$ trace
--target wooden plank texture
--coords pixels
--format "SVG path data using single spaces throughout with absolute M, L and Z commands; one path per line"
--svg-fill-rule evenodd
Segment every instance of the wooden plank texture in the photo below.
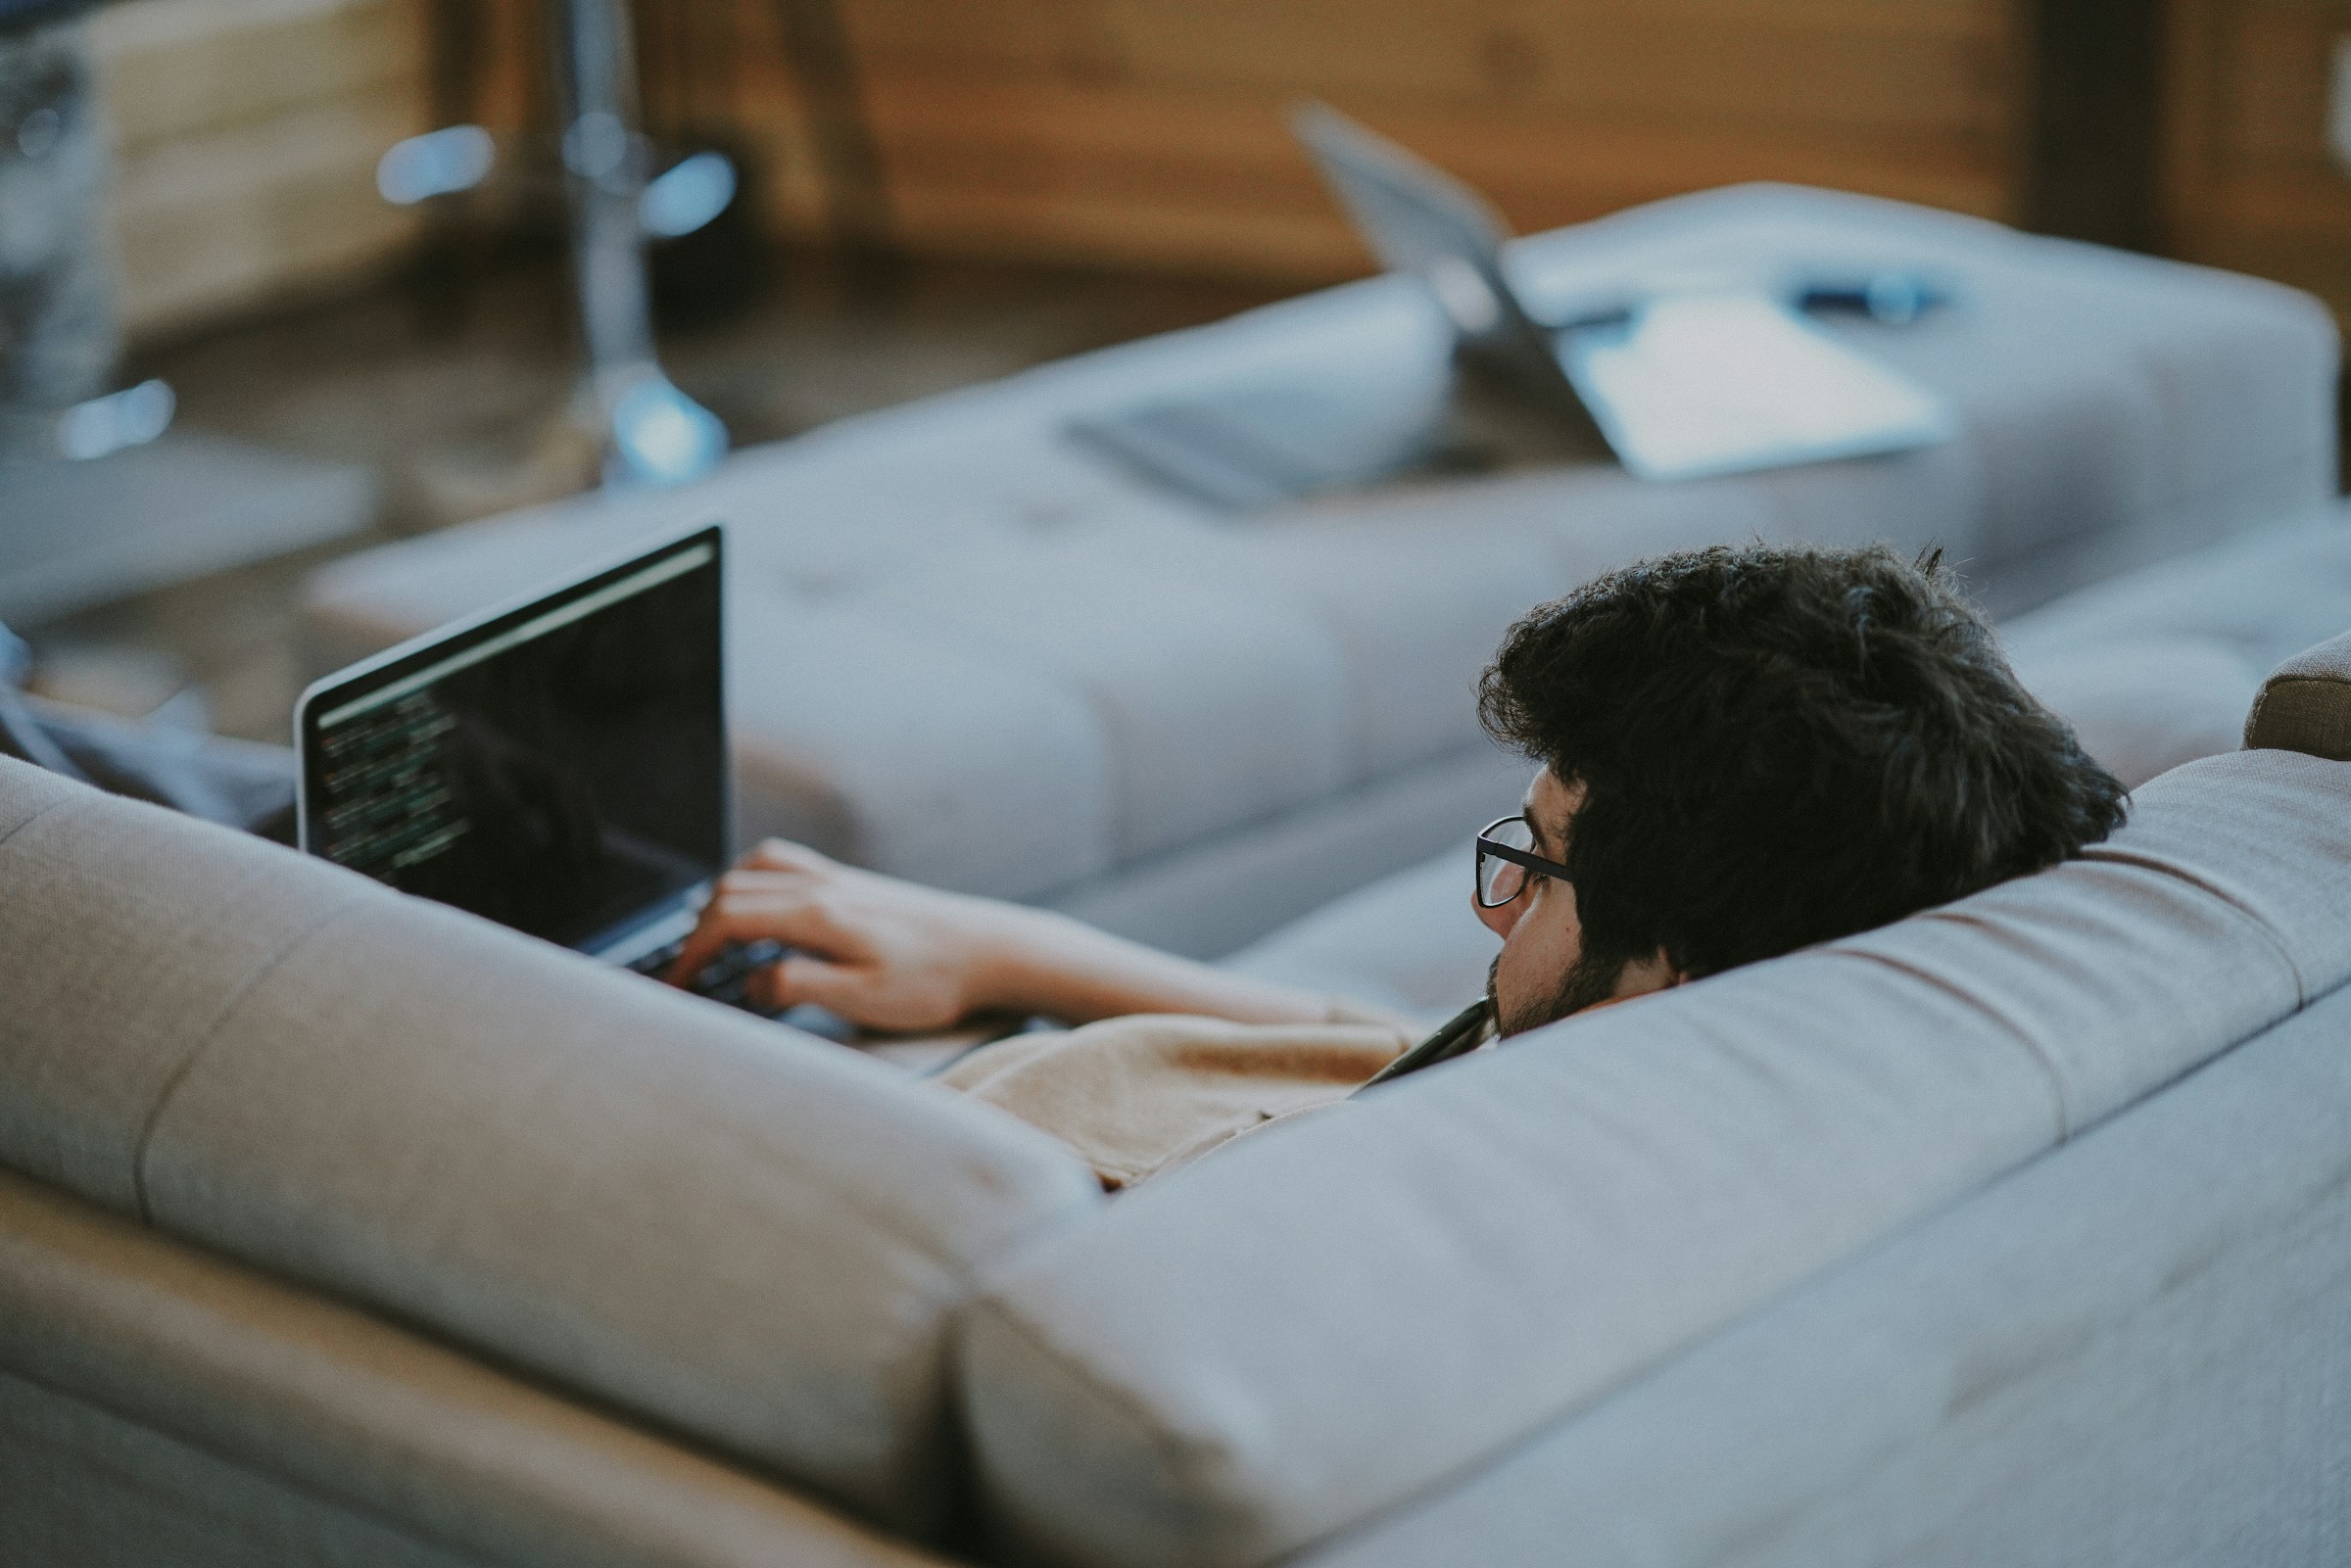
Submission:
M 2351 322 L 2351 173 L 2328 153 L 2326 136 L 2329 74 L 2335 42 L 2351 35 L 2351 0 L 2173 0 L 2166 105 L 2166 249 L 2187 259 L 2264 275 L 2312 290 L 2329 303 L 2339 317 Z
M 1288 133 L 1282 112 L 1302 96 L 1326 98 L 1480 186 L 1521 230 L 1573 221 L 1674 193 L 1754 178 L 1845 187 L 2001 217 L 2014 213 L 2019 145 L 2016 0 L 839 0 L 858 98 L 876 145 L 890 234 L 910 250 L 1218 272 L 1305 283 L 1365 271 L 1369 262 Z M 136 321 L 183 321 L 264 298 L 272 281 L 396 256 L 411 229 L 366 207 L 365 167 L 385 140 L 428 123 L 427 0 L 126 0 L 98 22 L 123 164 L 116 202 Z M 826 235 L 846 211 L 814 153 L 809 89 L 775 5 L 743 0 L 675 0 L 647 14 L 650 61 L 663 71 L 671 37 L 726 36 L 731 56 L 695 80 L 685 118 L 722 120 L 755 157 L 769 217 L 785 235 Z M 501 129 L 545 132 L 544 38 L 533 0 L 480 0 L 474 111 Z M 209 233 L 188 192 L 218 189 L 237 237 Z
M 373 167 L 385 147 L 427 126 L 426 36 L 420 0 L 134 0 L 101 12 L 92 26 L 103 99 L 117 149 L 107 214 L 119 248 L 124 320 L 135 335 L 176 330 L 380 270 L 404 257 L 418 231 L 414 214 L 387 207 L 374 191 Z
M 402 256 L 416 234 L 416 214 L 385 204 L 374 190 L 373 167 L 383 147 L 417 128 L 413 95 L 391 87 L 217 130 L 184 135 L 119 168 L 113 207 L 127 324 L 135 334 L 183 328 L 213 317 L 348 282 Z
M 414 87 L 424 70 L 421 26 L 413 0 L 381 0 L 360 4 L 225 7 L 215 0 L 196 0 L 195 15 L 213 24 L 199 29 L 183 25 L 164 32 L 153 18 L 154 0 L 103 14 L 96 31 L 118 155 L 135 157 L 148 146 L 183 134 L 244 123 L 397 83 Z
M 1518 228 L 1549 227 L 1678 192 L 1758 177 L 1836 185 L 1998 216 L 2009 214 L 2017 149 L 2013 14 L 2004 0 L 842 0 L 901 240 L 910 247 L 1201 268 L 1304 281 L 1361 271 L 1367 261 L 1285 129 L 1283 108 L 1305 95 L 1326 98 L 1484 188 Z

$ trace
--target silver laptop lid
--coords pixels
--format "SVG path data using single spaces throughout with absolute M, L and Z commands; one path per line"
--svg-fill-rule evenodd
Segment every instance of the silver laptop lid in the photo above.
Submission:
M 565 945 L 594 950 L 678 902 L 720 873 L 730 857 L 731 810 L 721 651 L 722 532 L 713 524 L 583 573 L 560 586 L 415 640 L 312 685 L 296 710 L 301 847 L 408 892 L 435 899 Z
M 1292 124 L 1367 244 L 1389 269 L 1422 278 L 1465 349 L 1550 394 L 1570 396 L 1546 332 L 1529 316 L 1501 269 L 1501 247 L 1509 228 L 1481 195 L 1411 152 L 1321 103 L 1308 102 L 1292 111 Z

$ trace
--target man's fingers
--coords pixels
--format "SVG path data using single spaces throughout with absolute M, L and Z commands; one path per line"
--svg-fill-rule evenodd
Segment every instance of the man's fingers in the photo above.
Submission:
M 798 890 L 810 890 L 817 882 L 805 872 L 757 867 L 739 867 L 721 876 L 714 888 L 713 897 L 773 895 Z
M 828 900 L 812 893 L 728 887 L 722 883 L 665 977 L 673 984 L 687 986 L 716 958 L 727 943 L 770 939 L 836 957 L 853 956 L 862 945 L 840 924 Z
M 688 936 L 678 956 L 663 977 L 668 984 L 687 988 L 711 962 L 730 940 L 746 939 L 735 936 L 729 911 L 715 898 L 703 911 L 696 927 Z
M 820 853 L 792 841 L 779 838 L 771 838 L 763 841 L 742 860 L 741 864 L 752 869 L 803 873 L 812 873 L 832 867 L 835 863 Z
M 804 1003 L 812 1003 L 853 1019 L 859 995 L 870 985 L 870 976 L 857 970 L 795 950 L 761 972 L 754 983 L 767 1008 L 778 1011 Z

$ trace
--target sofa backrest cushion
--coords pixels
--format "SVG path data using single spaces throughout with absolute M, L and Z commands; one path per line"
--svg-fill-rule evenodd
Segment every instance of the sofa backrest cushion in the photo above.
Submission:
M 1032 1128 L 838 1046 L 749 1019 L 267 844 L 0 762 L 0 1162 L 264 1269 L 382 1310 L 916 1533 L 938 1517 L 948 1496 L 946 1325 L 986 1256 L 1100 1205 L 1084 1166 Z
M 2081 859 L 1880 929 L 1558 1024 L 1241 1145 L 1121 1201 L 1101 1222 L 1048 1237 L 1009 1259 L 963 1321 L 960 1370 L 987 1501 L 1004 1536 L 1047 1561 L 1234 1566 L 1267 1562 L 1412 1497 L 1551 1424 L 1862 1246 L 1989 1180 L 2266 1026 L 2351 975 L 2351 765 L 2259 750 L 2191 762 L 2144 787 L 2129 826 Z
M 1655 1568 L 1664 1563 L 1725 1568 L 1970 1568 L 2129 1563 L 2135 1568 L 2338 1563 L 2351 1453 L 2351 989 L 2341 989 L 2060 1149 L 1841 1264 L 1455 1486 L 1284 1568 L 1415 1568 L 1458 1560 L 1469 1541 L 1480 1568 Z
M 2267 679 L 2245 725 L 2244 743 L 2248 748 L 2287 749 L 2338 760 L 2351 760 L 2351 631 L 2288 659 Z

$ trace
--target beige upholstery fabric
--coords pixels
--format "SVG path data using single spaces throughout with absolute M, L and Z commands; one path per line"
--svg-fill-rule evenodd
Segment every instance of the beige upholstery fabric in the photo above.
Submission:
M 363 652 L 533 586 L 655 528 L 720 516 L 730 525 L 730 696 L 746 834 L 790 832 L 860 864 L 967 890 L 1047 902 L 1206 958 L 1225 954 L 1322 902 L 1434 852 L 1476 822 L 1394 835 L 1366 821 L 1384 785 L 1484 751 L 1469 693 L 1508 622 L 1530 605 L 1630 560 L 1688 546 L 1747 540 L 1941 545 L 2003 609 L 2312 504 L 2332 494 L 2336 328 L 2314 300 L 2251 279 L 2023 235 L 1980 220 L 1828 191 L 1745 186 L 1681 198 L 1514 243 L 1510 263 L 1536 309 L 1565 317 L 1693 272 L 1776 286 L 1793 275 L 1923 266 L 1953 283 L 1955 304 L 1901 331 L 1847 320 L 1824 329 L 1948 397 L 1965 430 L 1954 444 L 1919 451 L 1674 485 L 1641 484 L 1613 464 L 1551 462 L 1318 500 L 1237 520 L 1204 512 L 1066 437 L 1070 417 L 1305 375 L 1414 383 L 1444 372 L 1447 336 L 1422 288 L 1409 278 L 1375 278 L 743 451 L 703 483 L 678 491 L 585 498 L 404 542 L 329 565 L 310 584 L 309 633 L 337 652 Z M 1300 818 L 1346 820 L 1355 831 L 1347 859 L 1269 867 L 1280 846 L 1256 834 Z
M 2280 752 L 2246 752 L 2195 762 L 2145 786 L 2133 825 L 2083 860 L 1865 935 L 1569 1022 L 1256 1140 L 1125 1200 L 1100 1223 L 1048 1238 L 1010 1260 L 964 1325 L 963 1379 L 988 1496 L 1006 1531 L 1054 1562 L 1257 1565 L 1395 1505 L 1553 1423 L 1817 1270 L 1987 1181 L 2267 1025 L 2351 974 L 2351 767 Z
M 69 782 L 62 778 L 30 770 L 24 770 L 13 778 L 9 788 L 0 792 L 0 842 L 48 809 L 74 797 L 75 793 Z
M 0 1370 L 0 1561 L 28 1568 L 456 1568 L 485 1562 L 427 1543 L 378 1520 L 223 1459 L 101 1407 Z
M 1081 920 L 1174 952 L 1211 958 L 1230 953 L 1238 937 L 1312 915 L 1364 884 L 1366 869 L 1390 864 L 1401 855 L 1428 855 L 1461 841 L 1464 825 L 1479 826 L 1515 809 L 1527 777 L 1523 761 L 1490 746 L 1411 771 L 1310 809 L 1221 836 L 1124 875 L 1105 879 L 1057 901 L 1057 907 Z
M 2227 650 L 2243 660 L 2255 687 L 2264 671 L 2343 630 L 2351 617 L 2351 511 L 2334 501 L 2322 507 L 2296 510 L 2231 534 L 2217 543 L 2108 579 L 2002 622 L 2001 637 L 2018 665 L 2042 666 L 2067 654 L 2183 640 Z
M 1375 1020 L 1336 1007 L 1325 1021 L 1311 1024 L 1246 1024 L 1193 1015 L 1135 1015 L 1099 1021 L 1076 1029 L 1036 1031 L 1000 1040 L 952 1063 L 936 1080 L 1055 1134 L 1086 1161 L 1109 1190 L 1126 1188 L 1165 1174 L 1271 1122 L 1341 1101 L 1407 1051 L 1426 1032 L 1394 1020 Z
M 2024 686 L 2073 727 L 2084 748 L 2131 790 L 2181 763 L 2236 749 L 2245 714 L 2257 689 L 2258 671 L 2233 648 L 2211 639 L 2176 636 L 2131 640 L 2011 661 Z
M 2268 678 L 2245 724 L 2244 742 L 2247 747 L 2289 749 L 2341 760 L 2351 760 L 2351 633 L 2347 633 L 2288 660 Z
M 137 1212 L 136 1159 L 153 1112 L 199 1047 L 279 954 L 369 892 L 355 877 L 291 875 L 301 862 L 249 838 L 155 811 L 143 812 L 24 765 L 0 757 L 0 1161 L 125 1212 Z
M 2062 597 L 2002 627 L 2002 639 L 2020 680 L 2074 727 L 2086 748 L 2132 789 L 2181 763 L 2238 749 L 2265 671 L 2351 623 L 2351 520 L 2338 505 L 2255 528 L 2215 546 Z M 1511 810 L 1498 786 L 1482 819 L 1462 800 L 1443 855 L 1317 909 L 1223 962 L 1237 971 L 1440 1019 L 1475 996 L 1498 943 L 1470 912 L 1465 891 L 1469 851 L 1458 828 Z M 2296 739 L 2288 749 L 2319 750 Z
M 7 1562 L 172 1561 L 158 1548 L 193 1551 L 188 1535 L 216 1543 L 221 1562 L 268 1562 L 303 1535 L 346 1561 L 459 1560 L 567 1568 L 795 1563 L 909 1568 L 927 1559 L 741 1473 L 532 1389 L 445 1349 L 116 1220 L 24 1179 L 0 1174 L 0 1494 L 55 1463 L 43 1487 L 0 1508 L 0 1544 L 23 1544 L 38 1526 L 63 1549 L 37 1558 L 0 1551 Z M 193 1512 L 203 1528 L 174 1532 L 148 1512 Z
M 1410 1568 L 1472 1558 L 1483 1568 L 2333 1568 L 2351 1559 L 2351 988 L 2340 990 L 2086 1136 L 1809 1284 L 1457 1485 L 1304 1560 L 1317 1568 Z
M 1444 854 L 1338 899 L 1223 961 L 1219 967 L 1353 1000 L 1415 1018 L 1433 1028 L 1481 994 L 1487 973 L 1500 948 L 1500 938 L 1478 920 L 1470 897 L 1474 843 L 1459 834 Z
M 1094 1180 L 1067 1152 L 1011 1118 L 841 1049 L 688 997 L 252 839 L 0 764 L 0 822 L 25 817 L 0 850 L 0 1162 L 275 1273 L 410 1319 L 500 1359 L 666 1425 L 904 1529 L 924 1529 L 944 1502 L 944 1325 L 985 1256 L 1098 1206 Z

